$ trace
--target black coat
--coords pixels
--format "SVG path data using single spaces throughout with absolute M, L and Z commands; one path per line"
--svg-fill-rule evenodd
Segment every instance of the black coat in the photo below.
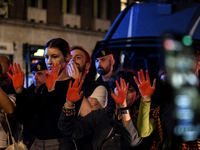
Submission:
M 141 143 L 142 139 L 138 134 L 136 127 L 136 119 L 132 117 L 132 120 L 127 127 L 123 127 L 123 125 L 119 122 L 115 121 L 114 108 L 110 107 L 111 108 L 98 109 L 100 110 L 93 111 L 86 116 L 82 118 L 78 118 L 74 116 L 66 116 L 64 112 L 61 112 L 61 114 L 58 125 L 61 132 L 64 136 L 72 136 L 72 138 L 76 140 L 79 139 L 83 139 L 89 135 L 94 134 L 92 144 L 94 150 L 99 150 L 103 148 L 104 149 L 111 149 L 120 150 L 124 149 L 128 150 L 139 145 Z

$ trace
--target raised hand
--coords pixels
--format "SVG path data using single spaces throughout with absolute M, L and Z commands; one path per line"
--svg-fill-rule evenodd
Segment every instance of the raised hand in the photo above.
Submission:
M 14 64 L 14 68 L 13 67 L 11 64 L 10 66 L 13 73 L 13 77 L 9 72 L 7 72 L 8 76 L 12 79 L 13 85 L 15 89 L 18 89 L 19 87 L 23 87 L 24 83 L 24 74 L 22 70 L 21 72 L 21 68 L 18 62 L 17 66 L 15 62 Z M 17 67 L 18 65 L 18 69 Z M 15 71 L 14 69 L 15 68 Z
M 58 78 L 63 74 L 61 72 L 59 76 L 58 76 L 60 69 L 60 64 L 58 67 L 58 61 L 54 67 L 54 63 L 52 64 L 52 68 L 51 73 L 46 73 L 46 85 L 49 91 L 50 89 L 50 91 L 54 90 L 55 86 L 55 83 Z M 57 71 L 56 69 L 57 67 Z
M 147 96 L 152 96 L 152 95 L 154 92 L 156 83 L 156 79 L 154 79 L 153 84 L 153 85 L 152 87 L 150 82 L 148 70 L 146 70 L 146 81 L 144 75 L 144 74 L 142 69 L 141 68 L 139 72 L 138 70 L 138 74 L 139 82 L 138 80 L 134 75 L 134 79 L 139 89 L 142 96 L 142 97 Z
M 74 63 L 68 63 L 67 70 L 69 76 L 75 79 L 79 77 L 80 77 L 80 73 L 78 68 L 76 64 Z
M 67 93 L 67 101 L 75 102 L 81 98 L 83 91 L 79 92 L 81 91 L 80 90 L 83 83 L 83 80 L 81 81 L 79 85 L 78 86 L 79 80 L 79 78 L 76 78 L 72 86 L 72 81 L 70 81 L 69 86 Z M 80 95 L 79 93 L 80 92 Z
M 129 83 L 128 82 L 126 86 L 125 81 L 125 80 L 121 78 L 120 79 L 120 87 L 117 81 L 115 81 L 116 83 L 117 88 L 118 92 L 117 98 L 113 93 L 111 95 L 117 104 L 123 104 L 124 103 L 126 99 L 126 95 L 128 87 L 129 87 Z

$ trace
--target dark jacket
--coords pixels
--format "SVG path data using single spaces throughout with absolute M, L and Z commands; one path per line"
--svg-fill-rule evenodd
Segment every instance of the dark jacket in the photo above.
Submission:
M 78 118 L 74 116 L 66 116 L 65 113 L 61 112 L 61 116 L 60 117 L 58 126 L 61 132 L 64 136 L 69 136 L 71 135 L 73 139 L 78 140 L 76 139 L 81 139 L 86 137 L 89 135 L 94 134 L 92 144 L 94 150 L 107 149 L 111 149 L 120 150 L 124 149 L 128 150 L 139 145 L 141 143 L 142 139 L 138 134 L 136 127 L 134 124 L 136 123 L 136 119 L 132 117 L 132 120 L 127 127 L 123 127 L 122 123 L 120 122 L 115 121 L 114 109 L 115 108 L 111 107 L 110 108 L 98 109 L 100 110 L 93 111 L 86 116 L 82 118 Z
M 96 83 L 103 85 L 107 90 L 108 92 L 108 98 L 107 107 L 111 107 L 114 103 L 114 102 L 111 97 L 111 90 L 109 85 L 109 81 L 104 82 L 102 78 L 102 76 L 99 76 L 96 81 Z

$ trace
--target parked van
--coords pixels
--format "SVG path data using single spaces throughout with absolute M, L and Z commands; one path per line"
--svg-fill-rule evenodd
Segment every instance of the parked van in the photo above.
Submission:
M 190 35 L 193 39 L 193 44 L 200 50 L 200 2 L 175 2 L 167 3 L 167 0 L 165 3 L 161 2 L 153 2 L 137 3 L 133 3 L 127 6 L 118 16 L 112 25 L 110 29 L 105 37 L 103 41 L 97 42 L 92 55 L 100 48 L 105 46 L 110 48 L 112 51 L 116 60 L 114 70 L 121 68 L 132 68 L 137 70 L 142 69 L 148 69 L 150 74 L 150 79 L 156 78 L 159 70 L 164 64 L 164 59 L 161 50 L 162 49 L 163 35 L 166 32 L 171 32 L 175 34 L 182 35 Z M 96 76 L 95 62 L 93 61 L 91 66 L 90 73 L 91 79 L 94 80 Z

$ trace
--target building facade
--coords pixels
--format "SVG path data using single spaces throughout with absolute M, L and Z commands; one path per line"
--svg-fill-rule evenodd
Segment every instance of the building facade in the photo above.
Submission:
M 5 8 L 0 8 L 0 55 L 7 55 L 11 58 L 12 62 L 16 62 L 21 64 L 23 70 L 25 70 L 25 61 L 23 49 L 23 45 L 26 44 L 44 46 L 46 42 L 52 38 L 60 37 L 64 39 L 69 42 L 70 46 L 75 45 L 81 45 L 91 54 L 94 48 L 97 41 L 103 40 L 104 37 L 115 19 L 120 12 L 120 0 L 10 0 L 11 4 L 4 3 Z

